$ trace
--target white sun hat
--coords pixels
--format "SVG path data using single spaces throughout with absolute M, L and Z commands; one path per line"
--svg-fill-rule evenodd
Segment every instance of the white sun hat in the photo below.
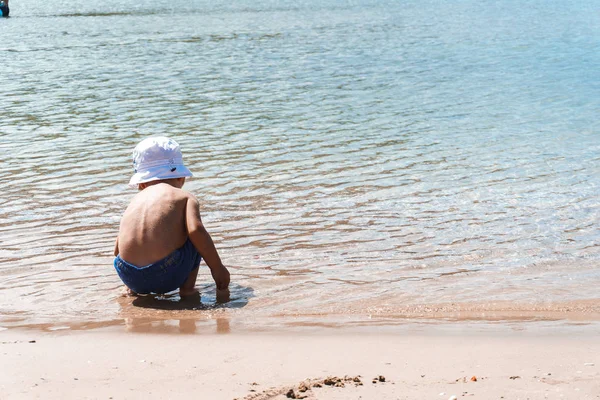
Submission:
M 183 163 L 183 159 L 179 144 L 175 140 L 165 137 L 152 137 L 143 140 L 137 145 L 133 151 L 133 164 L 135 174 L 130 178 L 129 186 L 136 187 L 142 183 L 153 181 L 194 176 L 191 172 Z

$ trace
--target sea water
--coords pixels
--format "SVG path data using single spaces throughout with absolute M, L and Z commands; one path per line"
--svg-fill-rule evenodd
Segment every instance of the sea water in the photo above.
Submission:
M 599 312 L 600 244 L 600 25 L 597 20 L 598 0 L 412 1 L 338 0 L 268 1 L 174 1 L 163 3 L 123 0 L 107 3 L 20 1 L 11 6 L 11 17 L 0 22 L 0 326 L 86 327 L 135 321 L 231 319 L 253 325 L 352 323 L 391 324 L 413 318 L 489 318 L 567 316 L 571 310 Z M 195 175 L 184 187 L 200 199 L 203 219 L 232 275 L 232 303 L 215 305 L 214 286 L 206 267 L 201 268 L 198 285 L 202 293 L 201 303 L 182 305 L 176 295 L 137 300 L 121 297 L 121 284 L 112 266 L 112 253 L 121 214 L 135 191 L 126 186 L 132 172 L 131 151 L 137 142 L 151 135 L 168 135 L 181 144 L 186 162 Z

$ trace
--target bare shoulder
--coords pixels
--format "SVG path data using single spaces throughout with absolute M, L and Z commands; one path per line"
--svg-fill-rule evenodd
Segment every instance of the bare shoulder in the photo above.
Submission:
M 179 208 L 185 210 L 185 214 L 189 214 L 191 210 L 192 214 L 199 213 L 199 203 L 196 197 L 191 193 L 183 189 L 173 188 L 175 187 L 171 187 L 166 190 L 169 190 L 169 194 L 163 193 L 162 192 L 161 196 L 167 198 L 169 202 L 174 205 L 175 208 Z
M 197 198 L 192 194 L 188 192 L 184 192 L 186 193 L 186 212 L 188 215 L 192 214 L 192 216 L 199 215 L 199 202 Z
M 180 189 L 181 191 L 185 193 L 186 199 L 191 203 L 195 205 L 199 205 L 199 202 L 195 195 L 182 189 Z
M 202 228 L 203 225 L 200 213 L 200 205 L 198 200 L 192 193 L 188 193 L 186 204 L 186 223 L 188 230 L 188 232 L 192 232 Z

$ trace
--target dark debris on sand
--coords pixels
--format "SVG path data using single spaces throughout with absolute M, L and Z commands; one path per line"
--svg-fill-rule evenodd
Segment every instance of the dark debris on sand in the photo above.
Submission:
M 289 399 L 303 399 L 316 398 L 312 392 L 312 388 L 322 388 L 325 386 L 343 388 L 347 385 L 364 386 L 360 375 L 354 376 L 346 376 L 342 377 L 332 376 L 322 379 L 307 379 L 292 387 L 271 388 L 260 393 L 252 393 L 240 400 L 268 400 L 284 394 Z M 378 382 L 384 382 L 387 380 L 381 375 L 375 378 Z

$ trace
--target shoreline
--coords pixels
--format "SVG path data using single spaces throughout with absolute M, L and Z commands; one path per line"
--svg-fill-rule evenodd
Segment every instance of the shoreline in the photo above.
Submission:
M 189 334 L 193 335 L 222 334 L 248 335 L 279 334 L 299 335 L 310 334 L 371 334 L 375 333 L 398 334 L 409 332 L 427 332 L 452 333 L 470 326 L 475 332 L 488 333 L 492 332 L 508 333 L 513 331 L 542 333 L 546 332 L 595 331 L 600 334 L 600 322 L 595 320 L 535 319 L 486 319 L 482 320 L 464 319 L 392 319 L 384 320 L 366 319 L 328 318 L 320 320 L 313 318 L 274 318 L 266 319 L 230 318 L 217 317 L 198 320 L 172 317 L 163 319 L 148 318 L 94 322 L 64 323 L 46 323 L 24 324 L 13 326 L 0 326 L 0 333 L 25 333 L 36 334 L 100 332 L 118 333 L 171 334 Z
M 40 399 L 88 398 L 98 399 L 171 398 L 193 394 L 213 400 L 249 400 L 286 399 L 291 388 L 297 398 L 326 400 L 339 399 L 448 399 L 452 396 L 485 399 L 536 399 L 557 398 L 597 399 L 600 392 L 600 344 L 597 327 L 573 326 L 559 331 L 552 329 L 493 330 L 482 331 L 475 326 L 465 324 L 452 330 L 413 329 L 395 333 L 385 332 L 358 333 L 346 331 L 311 333 L 184 334 L 172 335 L 117 332 L 110 330 L 40 332 L 9 330 L 0 332 L 0 347 L 4 372 L 0 377 L 0 393 L 10 399 Z M 344 385 L 326 385 L 323 380 L 329 377 L 339 379 Z M 307 379 L 311 380 L 305 393 L 299 390 Z
M 308 310 L 289 310 L 285 313 L 264 314 L 255 308 L 238 308 L 201 302 L 191 303 L 169 299 L 145 298 L 143 303 L 136 304 L 136 299 L 119 297 L 120 312 L 90 317 L 91 314 L 63 315 L 20 316 L 16 313 L 9 314 L 0 320 L 0 331 L 26 330 L 51 332 L 64 330 L 81 331 L 109 328 L 137 332 L 154 331 L 158 333 L 206 331 L 214 330 L 221 333 L 265 333 L 281 331 L 295 333 L 325 330 L 351 330 L 368 334 L 372 327 L 393 331 L 401 331 L 406 326 L 448 326 L 464 324 L 499 327 L 519 324 L 535 326 L 551 326 L 556 329 L 571 325 L 600 325 L 600 299 L 590 299 L 560 302 L 521 303 L 506 301 L 474 303 L 409 304 L 399 307 L 383 306 L 358 308 L 345 312 L 312 312 Z M 174 325 L 182 329 L 173 329 Z

